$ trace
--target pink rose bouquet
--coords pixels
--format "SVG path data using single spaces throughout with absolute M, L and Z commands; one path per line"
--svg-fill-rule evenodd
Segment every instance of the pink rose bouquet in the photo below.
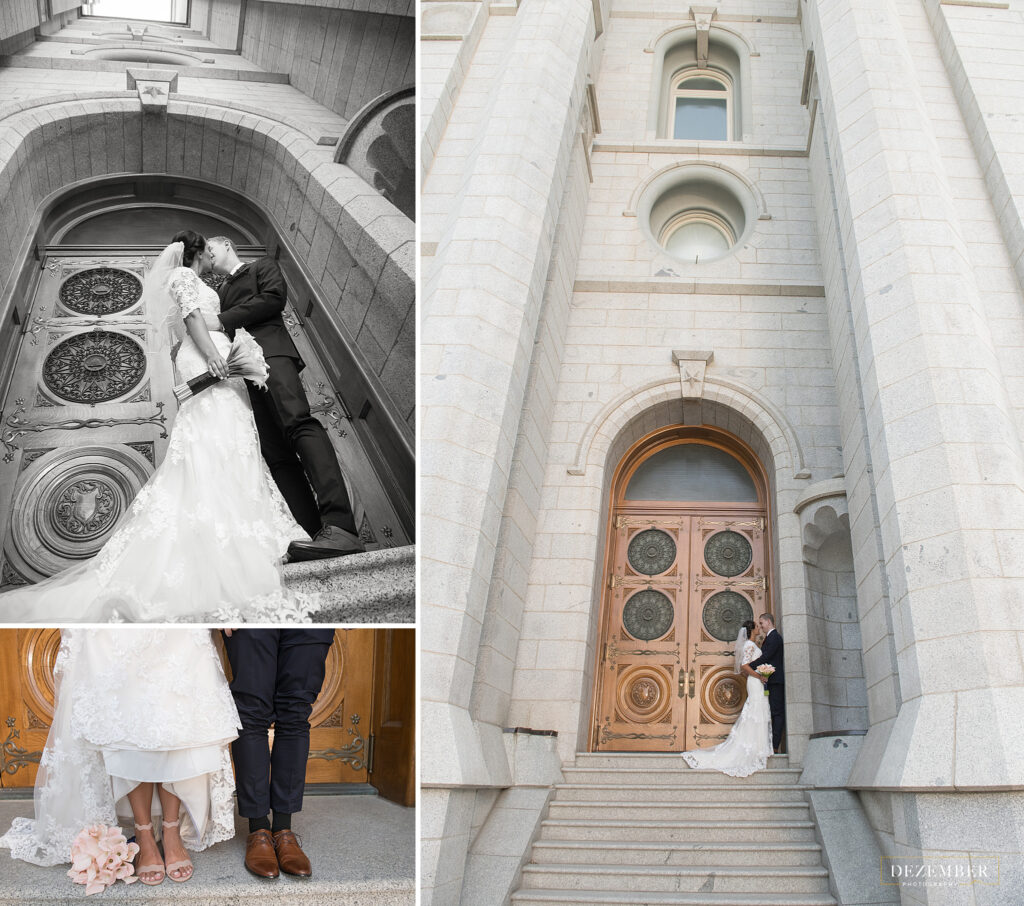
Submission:
M 74 883 L 86 885 L 85 895 L 101 892 L 121 878 L 127 885 L 135 882 L 133 859 L 140 849 L 136 843 L 128 843 L 120 828 L 99 824 L 83 829 L 72 844 L 71 853 L 72 867 L 67 873 Z
M 755 671 L 761 676 L 766 679 L 770 677 L 775 671 L 774 665 L 766 664 L 762 664 L 755 668 Z M 764 693 L 766 697 L 769 693 L 767 688 L 765 688 Z

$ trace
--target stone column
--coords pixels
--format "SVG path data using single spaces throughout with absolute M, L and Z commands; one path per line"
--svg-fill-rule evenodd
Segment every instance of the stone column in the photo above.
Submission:
M 471 692 L 503 509 L 562 195 L 585 89 L 586 64 L 595 35 L 591 0 L 532 0 L 511 16 L 495 17 L 488 23 L 424 185 L 424 239 L 437 245 L 422 267 L 420 450 L 422 540 L 421 586 L 423 847 L 424 903 L 458 902 L 477 789 L 509 786 L 512 781 L 499 725 L 474 722 L 470 710 Z
M 965 210 L 978 220 L 993 216 L 984 199 L 971 198 L 962 181 L 981 174 L 920 0 L 823 0 L 810 9 L 804 28 L 815 55 L 835 188 L 836 217 L 851 306 L 850 329 L 863 396 L 865 433 L 879 515 L 880 548 L 887 581 L 899 692 L 891 719 L 873 707 L 869 735 L 848 780 L 851 788 L 891 791 L 892 823 L 875 827 L 901 857 L 945 851 L 1014 853 L 1019 866 L 1021 793 L 994 794 L 994 790 L 1024 789 L 1024 675 L 1020 529 L 1024 522 L 1024 457 L 998 347 L 985 302 L 992 270 L 1011 263 L 1000 251 L 984 270 L 973 260 Z M 904 902 L 945 902 L 943 889 L 904 890 Z M 987 807 L 1006 833 L 988 833 L 980 816 Z M 834 336 L 837 359 L 847 357 L 843 336 Z M 884 672 L 884 665 L 867 663 L 870 672 Z M 1004 872 L 1003 885 L 1019 883 Z M 855 403 L 844 393 L 844 408 Z

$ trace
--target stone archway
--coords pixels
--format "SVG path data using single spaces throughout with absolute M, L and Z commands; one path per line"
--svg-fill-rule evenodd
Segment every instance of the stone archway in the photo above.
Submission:
M 39 260 L 54 232 L 53 212 L 72 195 L 85 200 L 120 180 L 155 176 L 179 186 L 208 184 L 245 202 L 264 224 L 260 241 L 302 289 L 295 308 L 306 334 L 324 360 L 331 387 L 346 386 L 352 405 L 337 415 L 366 437 L 367 452 L 392 494 L 406 536 L 411 535 L 413 516 L 413 429 L 415 373 L 414 248 L 412 223 L 349 168 L 333 163 L 331 148 L 321 147 L 293 124 L 173 93 L 164 112 L 142 112 L 138 91 L 85 93 L 74 98 L 43 98 L 11 107 L 0 123 L 0 196 L 10 199 L 0 234 L 0 383 L 9 385 L 29 303 L 39 278 Z

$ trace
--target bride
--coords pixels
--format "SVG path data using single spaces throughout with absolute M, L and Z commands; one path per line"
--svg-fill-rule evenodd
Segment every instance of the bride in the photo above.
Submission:
M 96 824 L 116 825 L 121 818 L 133 818 L 139 851 L 136 871 L 143 884 L 158 884 L 166 877 L 178 882 L 187 881 L 194 871 L 185 849 L 201 850 L 234 836 L 233 778 L 228 747 L 241 724 L 209 629 L 125 628 L 63 630 L 54 670 L 55 696 L 54 715 L 34 787 L 35 818 L 18 817 L 0 842 L 16 858 L 46 867 L 71 862 L 72 843 L 82 830 Z M 153 826 L 157 818 L 162 831 L 164 858 L 160 854 Z
M 0 595 L 0 622 L 57 622 L 184 621 L 213 622 L 304 620 L 316 606 L 310 599 L 290 594 L 284 586 L 281 562 L 291 540 L 309 538 L 292 517 L 263 460 L 248 395 L 242 378 L 223 380 L 182 403 L 175 420 L 165 458 L 135 498 L 126 515 L 95 557 L 39 583 Z M 210 333 L 203 317 L 220 313 L 219 295 L 199 278 L 207 268 L 206 239 L 192 231 L 179 232 L 148 273 L 143 294 L 148 316 L 159 324 L 168 343 L 181 340 L 174 363 L 183 381 L 209 371 L 221 378 L 227 377 L 226 355 L 232 343 L 223 332 Z
M 768 757 L 772 754 L 771 722 L 768 699 L 765 694 L 763 682 L 755 675 L 749 672 L 746 676 L 746 701 L 726 740 L 719 745 L 681 754 L 691 768 L 714 769 L 735 777 L 743 777 L 766 767 Z M 753 621 L 747 621 L 741 626 L 735 649 L 735 673 L 744 674 L 743 667 L 760 656 L 761 652 L 757 645 L 748 639 L 755 628 Z

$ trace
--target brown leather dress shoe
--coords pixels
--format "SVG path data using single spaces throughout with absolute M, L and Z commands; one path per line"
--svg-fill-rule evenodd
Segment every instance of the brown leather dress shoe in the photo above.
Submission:
M 294 833 L 289 829 L 285 829 L 272 834 L 278 863 L 281 871 L 293 876 L 304 878 L 311 877 L 312 872 L 310 861 L 302 850 Z
M 279 867 L 278 860 L 275 850 L 275 841 L 268 829 L 260 829 L 248 835 L 246 845 L 245 866 L 248 871 L 261 878 L 268 879 L 275 879 L 279 877 Z
M 365 552 L 365 546 L 358 536 L 333 525 L 324 525 L 311 541 L 294 541 L 289 544 L 288 554 L 291 562 L 341 557 L 352 554 Z

